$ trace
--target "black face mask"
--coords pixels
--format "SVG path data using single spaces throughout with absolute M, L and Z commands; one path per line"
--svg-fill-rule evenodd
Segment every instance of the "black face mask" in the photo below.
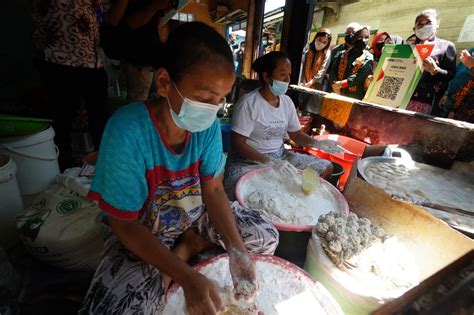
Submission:
M 355 49 L 359 51 L 361 51 L 367 47 L 368 40 L 366 39 L 358 39 L 353 42 L 354 48 Z
M 380 42 L 375 45 L 376 47 L 380 52 L 381 53 L 383 48 L 385 44 L 384 42 Z
M 351 45 L 353 44 L 354 40 L 354 35 L 352 34 L 346 34 L 345 36 L 345 40 L 346 44 Z

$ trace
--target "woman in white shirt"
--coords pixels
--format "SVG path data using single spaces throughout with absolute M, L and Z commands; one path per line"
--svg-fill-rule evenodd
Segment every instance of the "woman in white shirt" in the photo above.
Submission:
M 300 169 L 311 167 L 320 173 L 322 177 L 329 177 L 333 168 L 331 162 L 314 157 L 285 150 L 283 146 L 285 134 L 298 145 L 308 147 L 318 147 L 322 144 L 335 146 L 337 143 L 333 141 L 317 141 L 301 131 L 301 127 L 297 115 L 295 106 L 290 98 L 285 94 L 289 84 L 291 73 L 291 63 L 284 52 L 275 51 L 258 58 L 251 67 L 257 72 L 261 83 L 261 87 L 245 95 L 237 102 L 232 121 L 232 150 L 227 163 L 224 178 L 224 185 L 230 200 L 235 199 L 234 190 L 236 181 L 243 175 L 254 168 L 256 163 L 267 163 L 275 159 L 288 161 L 296 167 Z

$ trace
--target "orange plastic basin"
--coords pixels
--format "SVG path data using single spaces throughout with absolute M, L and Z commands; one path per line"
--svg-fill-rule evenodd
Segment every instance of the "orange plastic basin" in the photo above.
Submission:
M 323 140 L 327 139 L 337 141 L 342 145 L 340 146 L 350 152 L 344 153 L 332 153 L 326 152 L 322 150 L 314 148 L 305 148 L 305 151 L 315 156 L 335 162 L 339 163 L 344 169 L 344 173 L 341 177 L 339 181 L 339 188 L 342 189 L 347 181 L 349 175 L 353 164 L 356 159 L 360 160 L 364 152 L 365 148 L 368 144 L 358 140 L 348 137 L 340 135 L 334 134 L 318 136 L 313 137 L 317 140 Z

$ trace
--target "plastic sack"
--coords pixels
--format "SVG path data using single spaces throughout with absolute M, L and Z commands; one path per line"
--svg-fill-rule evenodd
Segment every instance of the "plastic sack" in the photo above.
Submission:
M 357 279 L 353 278 L 336 266 L 325 253 L 321 245 L 317 235 L 313 233 L 307 248 L 307 254 L 304 269 L 313 277 L 324 285 L 339 304 L 346 315 L 359 314 L 369 314 L 382 306 L 384 302 L 381 298 L 376 297 L 372 295 L 374 293 L 365 289 L 363 283 L 363 279 Z
M 101 221 L 100 211 L 96 204 L 85 199 L 83 191 L 78 192 L 70 187 L 78 187 L 74 180 L 64 181 L 64 177 L 61 184 L 53 184 L 45 191 L 39 194 L 31 207 L 27 208 L 25 214 L 17 218 L 16 224 L 20 238 L 29 252 L 38 259 L 57 267 L 70 270 L 94 270 L 99 264 L 103 251 L 103 237 L 105 228 Z

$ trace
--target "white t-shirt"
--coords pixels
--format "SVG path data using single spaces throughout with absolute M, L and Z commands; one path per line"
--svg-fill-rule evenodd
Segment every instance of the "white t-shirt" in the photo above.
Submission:
M 276 109 L 264 99 L 257 89 L 241 97 L 241 98 L 236 104 L 232 119 L 232 131 L 248 138 L 246 143 L 261 153 L 268 153 L 277 151 L 283 144 L 283 138 L 287 132 L 296 132 L 301 128 L 294 104 L 290 98 L 286 95 L 281 95 L 279 105 Z

